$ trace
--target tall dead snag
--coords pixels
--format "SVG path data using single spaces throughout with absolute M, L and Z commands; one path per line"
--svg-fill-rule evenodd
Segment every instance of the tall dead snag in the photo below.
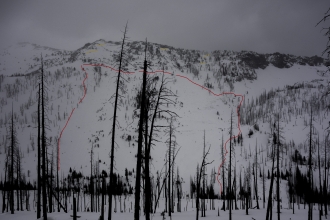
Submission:
M 274 122 L 274 129 L 273 134 L 272 147 L 271 154 L 270 156 L 272 160 L 271 177 L 271 181 L 269 191 L 268 201 L 267 205 L 266 220 L 270 220 L 272 215 L 272 195 L 274 179 L 274 174 L 275 158 L 277 154 L 277 152 L 275 156 L 275 147 L 278 143 L 279 145 L 279 136 L 278 138 L 279 130 L 277 134 L 276 134 L 275 129 L 276 129 L 276 125 Z M 279 129 L 279 124 L 278 126 Z M 279 123 L 279 121 L 277 122 Z
M 150 173 L 149 162 L 151 157 L 150 154 L 150 147 L 149 143 L 151 144 L 152 133 L 153 131 L 153 127 L 150 128 L 150 137 L 149 135 L 150 140 L 148 140 L 149 126 L 148 128 L 149 115 L 149 111 L 153 103 L 154 90 L 151 89 L 150 77 L 147 77 L 146 94 L 145 101 L 144 122 L 144 147 L 145 145 L 144 152 L 144 173 L 145 183 L 144 192 L 145 204 L 144 208 L 146 220 L 150 220 L 151 206 L 151 200 L 152 202 L 151 193 L 151 184 Z
M 202 201 L 201 208 L 201 217 L 205 217 L 206 215 L 205 210 L 206 212 L 205 208 L 206 210 L 205 203 L 205 195 L 206 197 L 205 190 L 205 175 L 206 177 L 205 170 L 205 166 L 202 171 L 202 193 L 201 200 L 202 198 L 201 203 Z M 204 131 L 204 136 L 203 141 L 204 139 L 203 150 L 203 155 L 205 155 L 205 129 Z
M 139 220 L 140 200 L 141 184 L 140 180 L 141 176 L 142 154 L 143 138 L 143 126 L 145 114 L 146 91 L 146 84 L 147 64 L 146 56 L 147 46 L 147 42 L 146 40 L 145 51 L 145 58 L 144 63 L 143 78 L 141 98 L 140 113 L 139 127 L 138 144 L 137 157 L 136 172 L 135 193 L 135 199 L 134 216 L 134 220 Z
M 172 211 L 171 206 L 172 206 L 171 197 L 171 169 L 172 171 L 171 167 L 169 167 L 169 171 L 168 184 L 168 216 L 171 216 Z M 172 140 L 171 142 L 172 136 L 172 119 L 171 121 L 169 134 L 170 136 L 169 140 L 168 157 L 168 162 L 170 166 L 171 163 L 171 150 L 172 146 L 171 148 Z
M 238 210 L 237 201 L 237 183 L 236 178 L 237 180 L 236 169 L 236 161 L 235 161 L 234 176 L 234 180 L 233 185 L 234 183 L 233 190 L 233 196 L 235 203 L 235 210 Z
M 44 220 L 47 220 L 47 203 L 46 186 L 47 178 L 46 173 L 46 143 L 45 124 L 45 104 L 44 79 L 43 60 L 41 56 L 41 138 L 42 158 L 42 185 L 43 211 L 43 216 Z
M 280 220 L 280 181 L 279 177 L 280 177 L 279 165 L 279 160 L 280 154 L 279 156 L 280 150 L 280 148 L 279 150 L 281 144 L 280 141 L 280 136 L 279 131 L 280 133 L 279 124 L 279 115 L 278 113 L 277 124 L 277 154 L 276 158 L 277 158 L 277 189 L 276 188 L 277 194 L 277 212 L 278 220 Z
M 10 141 L 10 143 L 7 150 L 6 165 L 10 167 L 8 168 L 7 168 L 10 186 L 9 200 L 9 204 L 11 212 L 11 214 L 14 214 L 14 185 L 15 187 L 14 180 L 14 166 L 18 159 L 18 153 L 17 155 L 18 150 L 18 146 L 17 135 L 15 128 L 14 119 L 13 107 L 12 106 L 12 111 L 11 120 L 9 128 L 9 133 L 7 137 Z M 18 174 L 17 176 L 17 180 L 19 178 Z M 18 198 L 17 201 L 18 203 Z M 18 205 L 17 208 L 19 207 Z
M 41 172 L 41 160 L 41 144 L 40 140 L 41 134 L 41 124 L 40 115 L 41 97 L 41 93 L 40 82 L 38 85 L 38 113 L 37 111 L 38 117 L 38 135 L 37 139 L 38 145 L 38 153 L 37 176 L 37 218 L 38 220 L 41 216 Z
M 309 137 L 309 148 L 308 171 L 308 179 L 310 190 L 308 190 L 308 220 L 312 220 L 313 204 L 311 200 L 312 200 L 312 192 L 311 192 L 313 188 L 312 183 L 312 146 L 312 138 L 313 120 L 313 107 L 311 102 L 310 124 L 309 127 L 310 128 Z
M 159 201 L 159 200 L 163 187 L 165 188 L 164 192 L 165 196 L 165 213 L 167 210 L 167 195 L 166 197 L 167 191 L 167 184 L 166 182 L 167 178 L 170 174 L 171 173 L 167 170 L 168 168 L 167 164 L 168 162 L 166 158 L 166 161 L 164 165 L 165 169 L 165 175 L 163 179 L 162 185 L 161 185 L 155 200 L 156 200 L 154 207 L 154 213 L 156 213 L 156 208 Z M 174 167 L 174 162 L 178 153 L 180 149 L 180 147 L 175 153 L 172 160 L 170 165 L 169 166 L 170 170 L 171 169 L 173 165 Z M 163 172 L 161 172 L 159 177 L 160 179 Z M 167 156 L 166 154 L 165 159 Z
M 329 146 L 327 146 L 329 134 L 325 137 L 324 144 L 324 172 L 323 189 L 323 197 L 324 209 L 324 213 L 326 217 L 327 215 L 327 192 L 328 194 L 327 185 L 327 170 L 326 166 L 327 162 L 327 147 Z M 330 127 L 329 125 L 328 129 Z
M 249 203 L 251 196 L 251 186 L 250 181 L 251 177 L 251 173 L 250 162 L 249 165 L 245 170 L 243 176 L 244 174 L 243 181 L 243 186 L 241 182 L 241 177 L 240 178 L 240 189 L 239 194 L 241 198 L 242 202 L 241 200 L 242 205 L 241 205 L 244 210 L 244 207 L 246 211 L 246 215 L 248 215 L 248 208 L 250 207 Z M 241 176 L 241 174 L 239 175 Z
M 321 178 L 322 180 L 321 176 L 321 172 L 320 157 L 320 149 L 319 136 L 318 139 L 318 160 L 319 176 L 319 191 L 322 198 L 322 186 L 321 181 L 322 183 Z M 323 208 L 322 203 L 321 201 L 320 208 L 320 214 L 322 217 L 323 213 Z M 322 202 L 322 199 L 321 200 Z
M 127 35 L 127 22 L 125 28 L 123 35 L 121 50 L 119 58 L 119 66 L 117 78 L 116 87 L 115 100 L 114 107 L 114 111 L 112 127 L 111 149 L 110 158 L 110 183 L 109 190 L 108 195 L 109 193 L 108 212 L 108 220 L 111 220 L 112 206 L 112 197 L 113 193 L 112 191 L 114 184 L 112 180 L 113 175 L 114 159 L 115 138 L 116 121 L 117 115 L 117 109 L 118 101 L 121 76 L 122 66 L 123 62 L 124 52 L 125 41 L 127 38 L 126 33 Z
M 256 202 L 256 208 L 259 209 L 258 193 L 258 183 L 257 185 L 258 178 L 257 180 L 258 174 L 258 164 L 257 155 L 258 157 L 257 148 L 257 139 L 256 142 L 256 147 L 255 151 L 256 149 L 255 164 L 255 170 L 254 175 L 255 173 L 254 178 L 255 176 L 254 181 L 255 184 L 254 185 L 255 190 Z
M 57 166 L 56 173 L 56 181 L 57 197 L 57 211 L 60 212 L 60 197 L 59 182 L 59 177 L 58 173 L 59 171 L 58 166 L 59 168 L 59 160 L 57 159 L 56 162 L 56 168 Z M 59 149 L 58 147 L 56 152 L 57 152 L 56 158 L 58 158 L 59 158 Z M 56 144 L 58 140 L 59 139 L 56 139 Z M 57 143 L 56 146 L 58 146 Z
M 144 194 L 145 204 L 144 209 L 145 215 L 147 220 L 150 219 L 150 213 L 152 213 L 152 195 L 150 174 L 150 170 L 151 148 L 154 144 L 152 143 L 159 141 L 155 137 L 155 133 L 160 131 L 161 128 L 168 128 L 168 126 L 160 125 L 156 123 L 157 115 L 159 119 L 162 113 L 162 116 L 166 115 L 173 119 L 178 115 L 174 112 L 167 109 L 168 105 L 173 105 L 176 103 L 172 98 L 177 96 L 170 90 L 165 86 L 171 81 L 164 77 L 164 69 L 160 81 L 159 79 L 160 77 L 156 74 L 151 77 L 146 74 L 145 84 L 145 88 L 141 88 L 136 97 L 137 106 L 140 108 L 140 116 L 141 118 L 142 110 L 141 106 L 142 104 L 142 97 L 144 97 L 143 113 L 142 132 L 142 142 L 144 142 L 144 151 L 141 152 L 141 164 L 144 164 L 143 170 L 144 176 Z M 146 60 L 145 65 L 145 70 L 146 72 L 148 67 L 148 63 Z M 173 180 L 173 177 L 174 176 L 169 177 Z M 173 181 L 172 182 L 172 190 L 173 188 Z M 143 89 L 145 89 L 143 96 Z M 169 165 L 172 169 L 171 163 Z M 166 106 L 166 109 L 162 108 Z
M 231 169 L 232 163 L 231 165 L 232 157 L 232 142 L 231 140 L 233 136 L 232 133 L 233 128 L 232 126 L 233 122 L 232 118 L 233 112 L 231 112 L 231 116 L 230 133 L 230 138 L 229 143 L 230 141 L 229 154 L 229 161 L 228 178 L 228 187 L 229 205 L 229 220 L 232 220 L 232 193 L 231 176 Z
M 174 105 L 175 101 L 172 99 L 177 96 L 170 90 L 166 86 L 169 81 L 168 79 L 164 77 L 164 68 L 162 75 L 159 88 L 157 88 L 159 79 L 159 76 L 149 77 L 147 79 L 146 94 L 145 117 L 145 127 L 144 131 L 145 139 L 145 178 L 146 184 L 145 188 L 146 204 L 145 210 L 146 214 L 146 219 L 149 220 L 150 218 L 149 214 L 153 211 L 148 207 L 152 207 L 151 202 L 150 179 L 150 173 L 149 166 L 151 155 L 150 151 L 154 141 L 158 141 L 154 137 L 154 133 L 159 131 L 160 128 L 164 127 L 164 126 L 156 124 L 156 118 L 161 114 L 165 114 L 169 116 L 173 120 L 177 115 L 176 113 L 167 109 L 163 109 L 164 106 Z M 171 163 L 168 164 L 173 168 Z M 150 126 L 147 125 L 150 121 Z M 174 131 L 173 128 L 170 133 Z
M 94 210 L 94 186 L 93 169 L 93 145 L 92 143 L 91 152 L 91 161 L 90 166 L 91 170 L 90 177 L 90 189 L 89 189 L 91 200 L 90 207 L 91 205 L 91 212 L 95 211 Z M 111 191 L 111 187 L 109 190 Z M 110 208 L 110 210 L 109 213 L 111 210 Z M 109 215 L 111 215 L 110 213 Z
M 200 166 L 198 171 L 197 169 L 197 176 L 196 183 L 197 181 L 196 194 L 196 220 L 198 220 L 199 216 L 199 200 L 200 196 L 201 180 L 204 172 L 203 171 L 206 167 L 208 165 L 212 163 L 214 161 L 208 162 L 206 162 L 206 158 L 209 153 L 210 149 L 210 146 L 206 152 L 205 150 L 205 146 L 204 144 L 203 152 L 204 152 L 201 166 Z
M 276 164 L 277 162 L 276 168 L 277 172 L 276 179 L 277 177 L 276 186 L 276 191 L 277 209 L 277 216 L 278 220 L 280 220 L 280 212 L 281 214 L 280 207 L 281 207 L 280 204 L 281 200 L 280 199 L 280 162 L 279 164 L 280 157 L 280 147 L 283 147 L 284 145 L 283 136 L 281 135 L 282 131 L 282 128 L 280 128 L 280 113 L 278 113 L 277 116 L 277 120 L 274 124 L 274 129 L 276 132 L 276 133 L 274 132 L 274 144 L 276 147 Z M 283 148 L 282 150 L 282 155 L 283 153 Z
M 11 181 L 10 179 L 11 185 L 11 189 L 10 202 L 11 214 L 14 214 L 14 128 L 13 115 L 13 111 L 12 109 L 11 126 L 11 132 L 10 130 L 11 136 L 11 169 L 10 173 Z
M 6 195 L 8 190 L 4 185 L 2 192 L 3 197 L 2 200 L 2 212 L 3 214 L 6 208 Z M 4 183 L 6 183 L 7 182 L 8 164 L 9 163 L 8 158 L 9 154 L 6 155 L 5 168 L 5 176 Z M 8 208 L 8 205 L 7 206 Z
M 225 200 L 226 196 L 225 189 L 226 188 L 225 185 L 225 168 L 224 170 L 225 164 L 225 160 L 224 149 L 223 134 L 222 137 L 222 141 L 221 154 L 223 163 L 222 168 L 222 190 L 221 194 L 223 202 L 222 210 L 226 211 Z
M 263 186 L 263 208 L 265 208 L 265 178 L 264 165 L 263 168 L 262 180 Z
M 179 171 L 179 167 L 177 167 L 177 178 L 176 182 L 177 188 L 177 212 L 181 212 L 181 204 L 182 188 L 182 181 L 180 179 Z
M 168 183 L 167 187 L 168 205 L 168 216 L 172 216 L 171 215 L 172 212 L 173 214 L 174 210 L 173 204 L 174 202 L 173 189 L 174 191 L 173 184 L 173 169 L 175 162 L 175 146 L 176 144 L 174 132 L 175 130 L 173 124 L 173 118 L 171 117 L 170 121 L 170 125 L 168 126 L 168 130 L 165 131 L 169 137 L 169 139 L 165 141 L 168 145 L 167 157 L 168 157 L 167 161 L 168 165 L 168 171 L 167 169 L 168 175 Z

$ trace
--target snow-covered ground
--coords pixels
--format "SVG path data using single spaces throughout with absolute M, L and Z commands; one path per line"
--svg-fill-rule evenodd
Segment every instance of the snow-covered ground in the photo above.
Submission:
M 266 217 L 266 209 L 262 209 L 262 204 L 260 209 L 249 209 L 247 216 L 244 209 L 234 210 L 232 211 L 233 215 L 233 219 L 246 220 L 264 220 Z M 191 200 L 182 199 L 182 207 L 187 207 L 187 211 L 177 212 L 172 213 L 172 219 L 185 220 L 192 219 L 196 219 L 195 200 Z M 307 206 L 300 205 L 300 209 L 295 205 L 295 214 L 293 214 L 293 210 L 284 206 L 281 210 L 281 219 L 286 220 L 301 220 L 307 218 Z M 214 220 L 217 219 L 229 219 L 229 210 L 225 211 L 221 210 L 222 202 L 221 200 L 216 200 L 214 204 L 216 210 L 209 210 L 209 201 L 207 201 L 206 219 Z M 134 214 L 130 208 L 132 202 L 134 208 L 134 196 L 126 199 L 126 211 L 124 211 L 124 205 L 122 201 L 122 205 L 123 212 L 119 212 L 119 205 L 117 199 L 117 212 L 112 212 L 112 218 L 121 220 L 128 219 L 134 219 Z M 0 219 L 13 220 L 29 220 L 36 219 L 36 209 L 29 211 L 15 211 L 15 214 L 5 213 L 0 213 Z M 73 211 L 70 208 L 66 214 L 63 210 L 59 213 L 57 211 L 47 214 L 49 220 L 72 220 Z M 98 220 L 101 212 L 77 212 L 77 217 L 79 215 L 81 220 Z M 163 220 L 161 213 L 164 209 L 165 200 L 160 198 L 160 204 L 155 213 L 151 215 L 151 219 L 156 220 Z M 319 212 L 317 206 L 314 206 L 313 213 L 313 219 L 319 219 Z M 273 219 L 277 219 L 276 205 L 273 208 Z M 108 207 L 106 204 L 105 209 L 105 220 L 108 216 Z M 139 219 L 146 219 L 142 212 Z M 165 219 L 171 219 L 166 212 Z M 199 217 L 200 220 L 205 218 Z M 321 219 L 325 219 L 324 215 Z M 218 207 L 219 209 L 219 217 L 218 214 Z

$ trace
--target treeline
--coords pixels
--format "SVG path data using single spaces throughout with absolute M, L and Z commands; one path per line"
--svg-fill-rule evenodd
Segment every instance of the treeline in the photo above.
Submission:
M 268 122 L 271 118 L 273 112 L 277 112 L 278 107 L 282 109 L 280 113 L 281 118 L 286 122 L 296 121 L 296 116 L 304 116 L 304 126 L 307 126 L 309 119 L 305 115 L 310 114 L 310 106 L 313 105 L 314 116 L 320 121 L 324 120 L 326 116 L 321 113 L 329 109 L 330 101 L 329 97 L 320 97 L 324 94 L 327 88 L 322 84 L 317 81 L 323 82 L 320 80 L 313 80 L 312 82 L 306 83 L 299 83 L 291 86 L 287 86 L 284 88 L 272 89 L 262 92 L 258 97 L 250 99 L 244 99 L 243 105 L 240 109 L 240 114 L 241 124 L 252 125 L 258 120 L 264 122 Z M 307 100 L 313 100 L 311 101 L 305 101 Z
M 316 181 L 311 185 L 308 179 L 309 173 L 310 172 L 304 173 L 297 166 L 295 170 L 295 174 L 290 178 L 288 179 L 287 190 L 288 195 L 289 199 L 291 205 L 297 203 L 298 207 L 298 208 L 303 204 L 305 209 L 305 207 L 308 203 L 309 202 L 321 206 L 325 205 L 326 209 L 323 210 L 327 210 L 330 203 L 330 191 L 329 193 L 325 184 L 321 189 L 317 186 L 317 182 Z

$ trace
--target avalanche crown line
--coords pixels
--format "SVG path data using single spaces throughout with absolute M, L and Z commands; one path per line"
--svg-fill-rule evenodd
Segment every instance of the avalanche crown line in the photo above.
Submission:
M 219 182 L 220 191 L 220 195 L 222 192 L 222 185 L 219 179 L 221 169 L 223 166 L 226 160 L 226 156 L 228 153 L 227 147 L 226 146 L 228 142 L 234 138 L 236 138 L 241 134 L 240 121 L 240 116 L 239 111 L 242 103 L 244 99 L 244 96 L 240 94 L 237 94 L 233 92 L 224 92 L 217 94 L 212 91 L 209 89 L 193 81 L 187 77 L 179 74 L 175 74 L 175 76 L 182 78 L 187 80 L 193 84 L 207 91 L 211 94 L 215 96 L 232 95 L 237 96 L 241 98 L 240 102 L 236 109 L 236 112 L 238 117 L 237 126 L 239 131 L 238 134 L 231 137 L 227 140 L 226 141 L 224 146 L 225 152 L 224 158 L 222 158 L 222 161 L 218 168 L 217 179 L 218 184 Z M 99 66 L 111 69 L 111 70 L 116 72 L 120 71 L 116 69 L 110 66 L 109 66 L 102 64 L 83 64 L 82 63 L 81 68 L 85 73 L 85 77 L 82 83 L 84 90 L 84 92 L 83 96 L 78 103 L 79 105 L 83 101 L 86 95 L 87 90 L 86 87 L 85 82 L 88 77 L 88 74 L 84 67 L 85 66 Z M 58 141 L 58 159 L 57 157 L 58 163 L 58 170 L 60 170 L 60 142 L 62 135 L 70 120 L 75 110 L 75 108 L 73 108 L 70 115 L 67 120 L 65 125 L 62 129 L 59 136 Z M 174 75 L 174 73 L 166 72 L 162 70 L 158 70 L 151 72 L 147 72 L 147 74 L 163 73 L 166 74 Z M 127 74 L 133 74 L 136 72 L 121 71 L 122 73 Z M 143 70 L 139 70 L 138 72 L 143 72 Z

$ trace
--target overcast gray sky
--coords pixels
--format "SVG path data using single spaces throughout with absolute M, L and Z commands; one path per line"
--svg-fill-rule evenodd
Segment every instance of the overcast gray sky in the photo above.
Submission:
M 32 0 L 5 0 L 1 2 L 0 13 L 0 47 L 2 48 L 18 42 L 29 42 L 61 49 L 75 50 L 87 43 L 100 39 L 111 40 L 120 40 L 126 21 L 128 21 L 128 35 L 131 40 L 143 40 L 147 37 L 150 42 L 165 44 L 180 48 L 206 50 L 251 50 L 262 53 L 269 53 L 278 52 L 299 55 L 320 55 L 325 47 L 327 40 L 321 31 L 322 27 L 329 26 L 329 23 L 314 27 L 330 6 L 329 0 L 118 0 Z

